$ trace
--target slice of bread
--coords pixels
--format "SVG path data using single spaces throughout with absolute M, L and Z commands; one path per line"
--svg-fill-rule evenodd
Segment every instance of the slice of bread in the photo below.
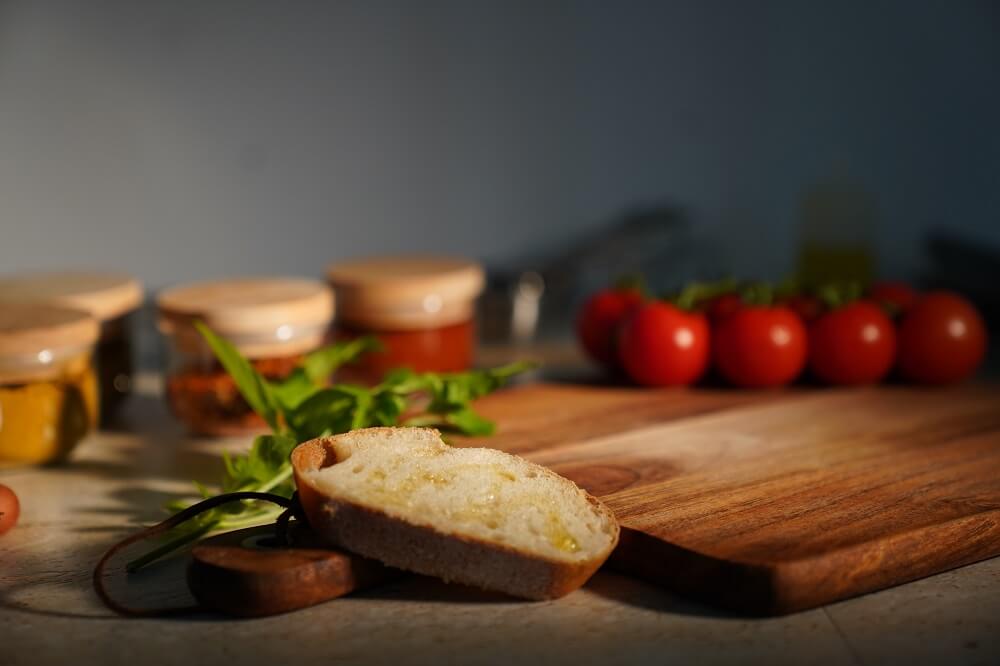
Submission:
M 618 542 L 619 528 L 612 512 L 599 501 L 556 473 L 505 452 L 483 448 L 453 448 L 444 443 L 436 430 L 421 428 L 370 428 L 302 443 L 291 456 L 300 499 L 311 528 L 332 544 L 398 568 L 526 598 L 543 599 L 559 597 L 581 586 L 603 564 Z

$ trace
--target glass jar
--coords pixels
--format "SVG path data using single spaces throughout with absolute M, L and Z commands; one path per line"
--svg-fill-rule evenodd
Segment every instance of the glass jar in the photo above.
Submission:
M 193 433 L 214 436 L 241 435 L 265 430 L 267 426 L 252 410 L 242 397 L 235 383 L 221 365 L 194 326 L 194 321 L 200 321 L 233 344 L 264 377 L 278 381 L 289 375 L 304 355 L 321 347 L 327 341 L 333 313 L 333 293 L 324 283 L 310 280 L 275 278 L 245 278 L 182 285 L 164 291 L 157 297 L 158 325 L 167 342 L 166 395 L 172 411 Z
M 92 364 L 93 347 L 100 330 L 95 319 L 85 312 L 52 306 L 0 303 L 0 466 L 49 463 L 64 460 L 72 450 L 96 425 L 99 401 L 96 376 Z
M 374 335 L 382 343 L 383 351 L 367 354 L 357 363 L 343 369 L 342 377 L 371 384 L 378 382 L 388 370 L 405 366 L 415 371 L 456 372 L 469 369 L 474 361 L 476 337 L 474 318 L 476 300 L 484 288 L 484 270 L 477 263 L 463 259 L 430 257 L 388 257 L 342 263 L 331 266 L 326 273 L 338 299 L 338 317 L 335 329 L 337 339 L 348 339 L 363 335 Z
M 13 275 L 0 279 L 0 302 L 28 302 L 54 305 L 81 310 L 91 314 L 101 325 L 95 356 L 96 369 L 100 394 L 100 425 L 105 426 L 112 422 L 121 406 L 131 392 L 133 375 L 133 326 L 134 314 L 143 301 L 143 288 L 139 281 L 127 275 L 91 272 L 59 272 Z

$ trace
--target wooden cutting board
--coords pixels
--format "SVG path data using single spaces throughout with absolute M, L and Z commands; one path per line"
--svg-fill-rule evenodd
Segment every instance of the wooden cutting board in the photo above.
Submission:
M 713 390 L 661 391 L 576 385 L 538 384 L 495 394 L 479 402 L 478 409 L 500 423 L 500 433 L 480 443 L 517 453 L 555 469 L 605 501 L 615 512 L 624 530 L 611 566 L 707 602 L 755 614 L 780 614 L 804 609 L 912 580 L 1000 554 L 1000 386 L 974 385 L 943 389 L 888 387 L 856 389 L 797 389 L 783 393 Z

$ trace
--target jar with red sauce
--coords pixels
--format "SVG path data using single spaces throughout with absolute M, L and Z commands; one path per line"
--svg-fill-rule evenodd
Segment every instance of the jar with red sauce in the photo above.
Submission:
M 479 264 L 464 259 L 433 257 L 384 257 L 339 263 L 328 268 L 327 276 L 336 293 L 338 314 L 335 330 L 338 339 L 349 339 L 364 335 L 373 335 L 382 343 L 383 351 L 370 353 L 342 371 L 344 378 L 375 384 L 391 369 L 405 367 L 420 372 L 456 372 L 469 369 L 473 364 L 476 344 L 475 317 L 476 300 L 485 287 L 484 271 Z
M 239 435 L 262 431 L 267 427 L 241 396 L 235 383 L 218 361 L 194 325 L 198 320 L 234 345 L 264 377 L 277 382 L 291 373 L 304 355 L 321 347 L 328 340 L 334 305 L 332 290 L 323 283 L 311 280 L 286 278 L 242 278 L 180 285 L 161 292 L 157 298 L 158 326 L 168 342 L 168 365 L 166 371 L 166 397 L 173 412 L 193 433 L 216 436 Z

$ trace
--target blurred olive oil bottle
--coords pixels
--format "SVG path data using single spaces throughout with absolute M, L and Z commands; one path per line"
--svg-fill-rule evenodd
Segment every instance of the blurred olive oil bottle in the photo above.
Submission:
M 863 284 L 869 283 L 875 272 L 872 240 L 875 236 L 877 221 L 877 208 L 874 196 L 861 185 L 845 177 L 838 177 L 815 185 L 806 192 L 802 200 L 800 212 L 800 241 L 797 272 L 801 284 L 806 287 L 815 287 L 832 282 L 857 281 Z

